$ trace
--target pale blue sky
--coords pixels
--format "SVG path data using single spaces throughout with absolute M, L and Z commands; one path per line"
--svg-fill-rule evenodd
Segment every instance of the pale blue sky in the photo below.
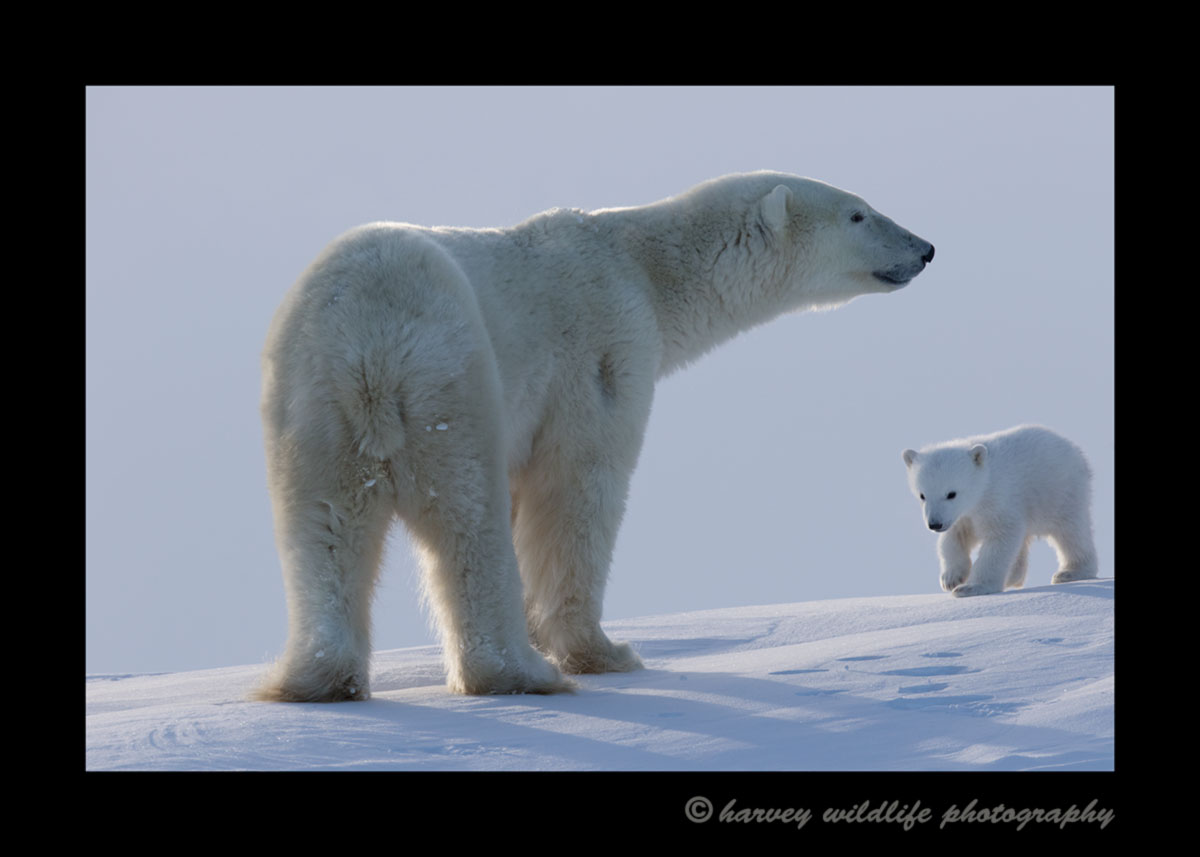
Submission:
M 431 225 L 508 226 L 551 206 L 595 208 L 649 203 L 721 174 L 767 168 L 815 177 L 845 188 L 937 246 L 936 260 L 912 285 L 894 294 L 866 296 L 830 313 L 786 316 L 748 333 L 660 384 L 609 582 L 606 618 L 843 597 L 938 592 L 935 543 L 906 487 L 903 448 L 1034 421 L 1056 428 L 1084 448 L 1096 472 L 1094 512 L 1102 577 L 1114 576 L 1114 96 L 1112 88 L 98 88 L 86 92 L 87 672 L 171 671 L 264 662 L 282 652 L 287 618 L 271 525 L 258 412 L 260 352 L 271 315 L 296 277 L 329 240 L 351 226 L 383 218 Z M 376 649 L 433 642 L 417 602 L 415 565 L 400 526 L 393 535 L 374 612 Z M 1028 586 L 1047 585 L 1055 559 L 1044 543 L 1032 555 Z

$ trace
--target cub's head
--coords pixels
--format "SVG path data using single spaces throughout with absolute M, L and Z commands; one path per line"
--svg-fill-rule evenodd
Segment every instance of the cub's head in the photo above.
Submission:
M 925 522 L 930 530 L 943 533 L 977 504 L 986 486 L 988 477 L 988 450 L 982 443 L 967 447 L 961 445 L 929 448 L 920 452 L 909 449 L 904 450 L 902 457 L 908 469 L 908 481 L 913 494 L 922 502 Z

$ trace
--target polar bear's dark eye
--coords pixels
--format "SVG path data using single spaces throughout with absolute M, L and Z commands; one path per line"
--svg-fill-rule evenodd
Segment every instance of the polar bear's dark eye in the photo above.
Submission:
M 947 494 L 947 495 L 946 499 L 950 500 L 955 498 L 956 496 L 956 492 L 952 491 Z
M 851 221 L 855 223 L 862 222 L 864 219 L 864 215 L 860 212 L 855 212 L 851 217 Z
M 921 494 L 919 494 L 920 499 L 923 501 L 925 500 L 925 496 L 922 492 Z

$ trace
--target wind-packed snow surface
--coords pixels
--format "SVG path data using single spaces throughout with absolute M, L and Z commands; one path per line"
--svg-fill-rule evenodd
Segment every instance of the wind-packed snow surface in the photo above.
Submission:
M 86 678 L 86 766 L 88 770 L 921 770 L 1114 770 L 1114 580 L 1105 578 L 962 599 L 940 594 L 849 599 L 706 611 L 605 623 L 611 637 L 633 641 L 647 668 L 634 673 L 579 677 L 576 694 L 460 697 L 447 692 L 438 648 L 424 647 L 375 653 L 371 701 L 339 704 L 281 704 L 244 701 L 265 669 L 262 665 L 156 675 L 93 675 Z

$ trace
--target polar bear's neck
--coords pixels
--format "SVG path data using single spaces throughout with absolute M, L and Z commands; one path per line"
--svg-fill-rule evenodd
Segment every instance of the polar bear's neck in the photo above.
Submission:
M 763 229 L 747 218 L 714 216 L 713 210 L 698 210 L 672 199 L 652 205 L 595 213 L 621 215 L 613 224 L 615 236 L 647 278 L 663 345 L 659 376 L 669 374 L 745 330 L 769 320 L 790 309 L 786 286 L 788 276 Z

